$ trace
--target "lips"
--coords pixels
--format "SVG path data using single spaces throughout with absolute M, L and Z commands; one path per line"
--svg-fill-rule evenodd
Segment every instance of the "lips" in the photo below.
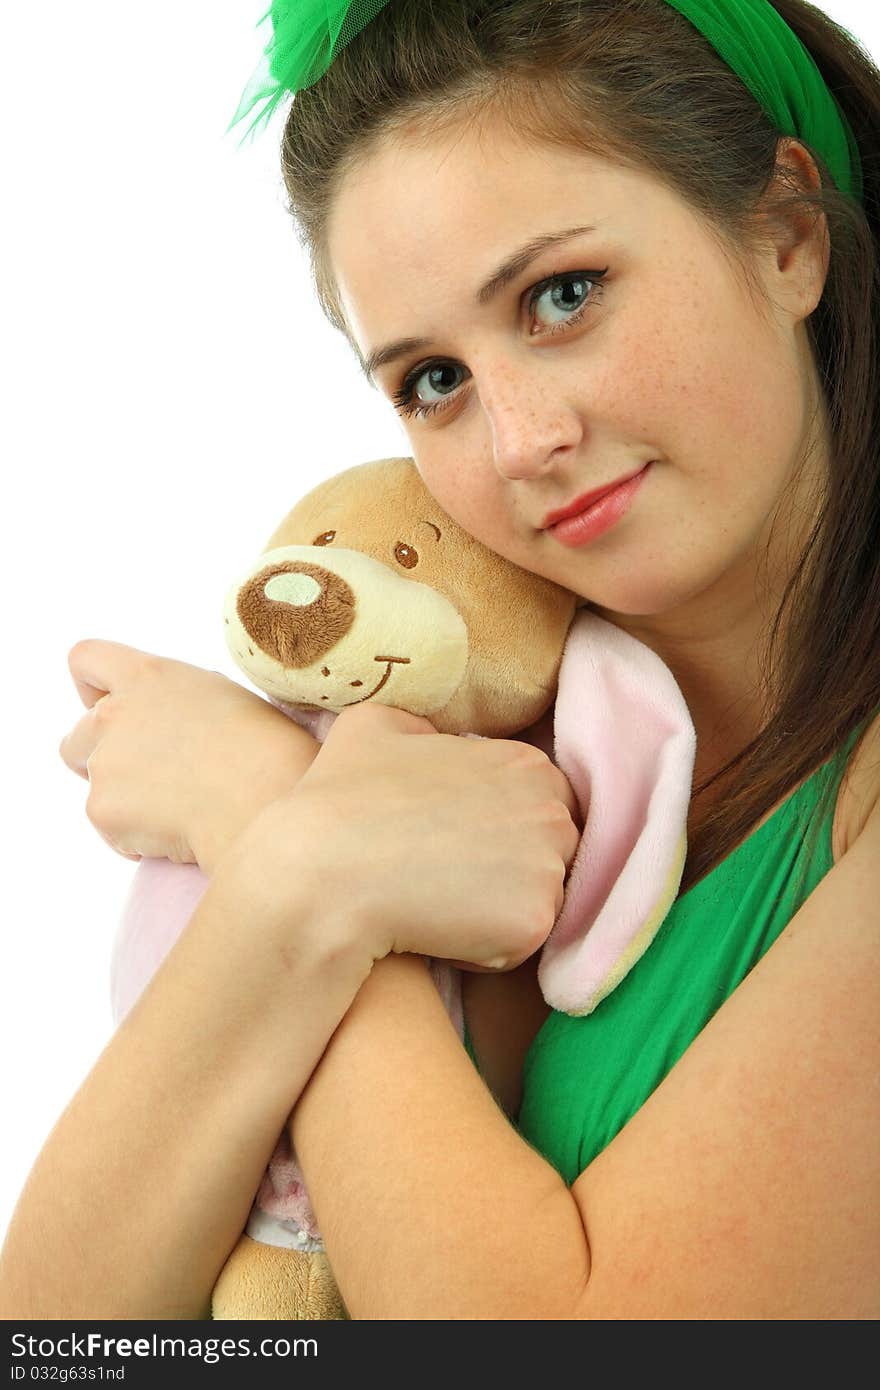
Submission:
M 540 529 L 547 529 L 560 521 L 579 514 L 606 495 L 641 473 L 649 464 L 645 464 L 601 488 L 582 495 L 574 500 L 571 504 L 562 509 L 548 513 L 541 525 Z

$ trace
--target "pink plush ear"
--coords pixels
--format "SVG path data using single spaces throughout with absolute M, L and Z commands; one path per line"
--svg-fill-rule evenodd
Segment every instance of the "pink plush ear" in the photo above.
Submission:
M 566 882 L 563 908 L 542 950 L 538 978 L 545 1000 L 555 1009 L 577 1016 L 587 1014 L 619 983 L 649 945 L 677 895 L 686 856 L 686 831 L 696 745 L 695 731 L 681 691 L 668 668 L 648 647 L 584 608 L 577 613 L 568 634 L 560 670 L 554 720 L 554 761 L 571 783 L 584 819 L 584 831 Z

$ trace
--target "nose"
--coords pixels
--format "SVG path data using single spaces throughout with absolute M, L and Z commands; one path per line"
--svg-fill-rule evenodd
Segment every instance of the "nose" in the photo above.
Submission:
M 260 649 L 282 665 L 294 669 L 307 667 L 331 650 L 348 633 L 354 622 L 357 607 L 354 591 L 341 576 L 317 564 L 286 560 L 262 567 L 240 590 L 236 603 L 237 615 L 246 634 Z
M 491 430 L 495 467 L 506 479 L 519 479 L 542 473 L 555 462 L 558 451 L 576 448 L 583 438 L 583 426 L 577 411 L 548 371 L 534 361 L 524 365 L 497 358 L 479 374 L 479 394 Z

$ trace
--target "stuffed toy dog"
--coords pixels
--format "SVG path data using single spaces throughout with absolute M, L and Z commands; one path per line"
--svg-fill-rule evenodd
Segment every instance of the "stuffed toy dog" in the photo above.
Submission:
M 541 746 L 571 782 L 585 827 L 566 881 L 563 907 L 541 952 L 537 980 L 550 1007 L 575 1015 L 588 1014 L 616 986 L 650 943 L 678 893 L 686 852 L 686 829 L 696 738 L 684 698 L 668 669 L 650 649 L 589 611 L 572 593 L 503 559 L 466 533 L 432 500 L 409 457 L 362 463 L 322 482 L 297 503 L 227 595 L 223 613 L 226 641 L 236 663 L 271 702 L 322 741 L 337 714 L 349 704 L 372 700 L 428 717 L 439 733 L 517 738 Z M 244 1231 L 213 1289 L 212 1316 L 219 1319 L 327 1319 L 347 1317 L 287 1131 L 280 1136 Z M 114 945 L 112 984 L 115 1021 L 124 1017 L 187 922 L 209 881 L 197 866 L 145 859 L 138 865 Z M 460 1036 L 464 1036 L 459 973 L 434 959 L 430 970 Z

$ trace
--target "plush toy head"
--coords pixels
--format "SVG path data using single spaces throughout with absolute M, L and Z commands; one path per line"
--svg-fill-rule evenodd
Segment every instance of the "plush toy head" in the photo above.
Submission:
M 534 723 L 553 701 L 564 642 L 578 601 L 572 593 L 505 560 L 460 528 L 430 496 L 410 458 L 392 458 L 363 464 L 331 477 L 302 498 L 272 535 L 260 560 L 231 588 L 224 611 L 226 639 L 234 659 L 254 684 L 278 702 L 336 712 L 368 699 L 428 717 L 439 732 L 507 736 Z

